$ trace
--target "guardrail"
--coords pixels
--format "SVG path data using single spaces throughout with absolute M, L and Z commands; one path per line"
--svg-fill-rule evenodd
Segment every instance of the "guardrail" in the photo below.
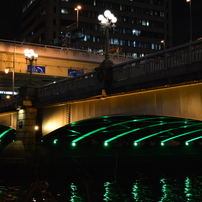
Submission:
M 0 42 L 12 44 L 14 44 L 25 45 L 30 46 L 28 45 L 42 48 L 50 48 L 55 49 L 66 50 L 74 52 L 81 52 L 90 54 L 103 55 L 105 54 L 103 52 L 93 51 L 86 50 L 82 49 L 78 49 L 66 47 L 60 46 L 46 45 L 42 44 L 32 43 L 17 41 L 8 40 L 0 39 Z M 131 59 L 132 57 L 119 54 L 118 55 L 116 54 L 108 54 L 112 57 L 126 58 Z

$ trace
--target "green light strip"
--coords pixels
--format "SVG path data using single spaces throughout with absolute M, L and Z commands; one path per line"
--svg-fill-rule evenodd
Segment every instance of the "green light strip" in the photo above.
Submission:
M 131 120 L 118 123 L 113 124 L 109 126 L 99 128 L 83 135 L 82 136 L 77 138 L 78 139 L 73 140 L 72 143 L 75 143 L 86 137 L 91 135 L 95 133 L 111 127 L 117 126 L 123 124 L 133 122 L 137 122 L 145 120 L 149 120 L 156 119 L 156 117 L 151 117 L 153 118 L 135 119 Z M 161 118 L 165 118 L 163 117 L 158 117 Z
M 13 129 L 11 128 L 9 128 L 9 129 L 0 134 L 0 138 L 1 138 L 7 133 L 11 130 Z
M 185 128 L 197 125 L 201 125 L 201 123 L 197 123 L 199 124 L 194 124 L 182 126 L 175 128 L 168 129 L 155 133 L 144 137 L 134 141 L 134 144 L 137 145 L 137 143 L 143 140 L 147 139 L 151 137 L 156 136 L 162 133 L 167 132 L 174 130 L 180 129 L 181 128 Z M 169 122 L 171 123 L 167 123 L 167 124 L 178 123 L 176 122 Z
M 202 129 L 197 129 L 199 130 L 190 131 L 176 136 L 166 139 L 160 142 L 163 143 L 164 143 L 173 139 L 175 139 L 179 137 L 183 136 L 194 133 L 201 131 L 202 131 Z
M 118 138 L 128 134 L 131 133 L 135 132 L 136 131 L 142 130 L 149 127 L 153 127 L 165 124 L 163 123 L 159 123 L 161 124 L 157 124 L 146 126 L 141 128 L 137 128 L 126 132 L 120 134 L 105 141 L 105 143 L 109 143 L 109 142 L 114 140 Z
M 109 143 L 109 142 L 114 140 L 118 138 L 133 132 L 145 129 L 151 127 L 153 127 L 165 124 L 181 123 L 183 121 L 178 121 L 180 122 L 162 122 L 158 124 L 150 125 L 140 128 L 134 129 L 118 135 L 105 141 L 105 143 Z M 136 144 L 138 142 L 143 140 L 154 136 L 158 134 L 156 133 L 148 136 L 147 136 L 135 141 L 134 144 Z M 164 131 L 157 133 L 159 134 L 163 132 Z M 187 127 L 187 125 L 185 126 L 181 126 L 183 127 Z M 168 131 L 170 130 L 174 130 L 172 129 L 168 129 Z M 190 126 L 194 126 L 192 125 L 194 124 L 190 125 Z M 167 130 L 166 131 L 167 133 Z
M 85 134 L 80 137 L 79 137 L 71 142 L 74 143 L 75 143 L 82 139 L 83 139 L 88 136 L 90 136 L 90 135 L 102 130 L 106 129 L 108 127 L 102 127 L 98 129 L 97 129 Z
M 188 144 L 193 141 L 200 139 L 202 139 L 202 136 L 200 136 L 195 138 L 194 138 L 186 141 L 185 144 Z

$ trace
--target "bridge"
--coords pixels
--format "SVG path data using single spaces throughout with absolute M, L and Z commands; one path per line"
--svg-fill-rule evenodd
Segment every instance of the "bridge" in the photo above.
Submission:
M 100 145 L 123 148 L 127 147 L 143 148 L 144 145 L 149 146 L 149 151 L 157 145 L 170 147 L 164 154 L 168 154 L 179 151 L 179 146 L 195 145 L 190 149 L 183 150 L 187 154 L 197 156 L 201 154 L 201 121 L 202 117 L 201 113 L 202 103 L 201 97 L 202 85 L 201 81 L 202 75 L 202 39 L 176 47 L 144 56 L 146 57 L 134 59 L 113 65 L 109 68 L 103 68 L 101 64 L 96 70 L 77 77 L 64 79 L 55 83 L 40 87 L 33 84 L 28 84 L 19 90 L 19 95 L 13 97 L 9 100 L 0 101 L 1 123 L 8 126 L 14 125 L 17 132 L 15 143 L 24 142 L 27 157 L 36 149 L 35 146 L 36 140 L 46 147 L 48 143 L 50 147 L 50 153 L 55 151 L 51 146 L 59 145 L 63 148 L 71 148 L 66 150 L 60 150 L 60 154 L 73 156 L 81 155 L 80 144 L 87 152 L 86 145 L 96 146 L 100 149 Z M 113 155 L 114 150 L 107 151 L 102 149 L 102 155 Z M 128 150 L 130 154 L 137 155 L 139 152 Z M 139 149 L 140 156 L 144 154 L 145 149 Z M 33 130 L 33 126 L 39 126 L 38 132 Z M 91 149 L 86 155 L 92 155 Z M 152 151 L 160 152 L 162 150 L 157 149 Z

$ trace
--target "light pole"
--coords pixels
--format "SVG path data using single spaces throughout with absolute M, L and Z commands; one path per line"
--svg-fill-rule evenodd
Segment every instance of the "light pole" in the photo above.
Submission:
M 192 40 L 192 11 L 191 4 L 191 0 L 187 0 L 185 1 L 189 3 L 190 13 L 190 43 Z
M 105 31 L 106 35 L 106 49 L 105 60 L 109 60 L 109 29 L 111 29 L 112 27 L 113 31 L 116 26 L 115 23 L 117 22 L 117 18 L 108 10 L 107 9 L 104 13 L 104 15 L 99 15 L 98 18 L 99 22 L 100 20 L 100 24 L 103 30 Z
M 24 51 L 26 62 L 28 60 L 30 63 L 30 69 L 29 67 L 30 73 L 30 84 L 32 81 L 32 66 L 34 61 L 37 61 L 38 55 L 39 54 L 34 53 L 34 50 L 32 49 L 28 49 L 24 50 Z
M 5 73 L 8 74 L 10 70 L 11 72 L 12 70 L 12 95 L 14 95 L 14 73 L 15 75 L 14 67 L 8 67 L 5 69 Z
M 77 12 L 77 22 L 76 25 L 78 29 L 79 14 L 79 9 L 80 11 L 82 7 L 79 5 L 73 10 L 76 10 Z
M 163 44 L 163 48 L 165 51 L 166 46 L 165 45 L 165 40 L 161 40 L 161 44 Z

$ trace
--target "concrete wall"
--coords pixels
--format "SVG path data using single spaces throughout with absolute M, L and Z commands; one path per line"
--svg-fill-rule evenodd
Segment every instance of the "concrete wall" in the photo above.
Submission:
M 17 119 L 17 112 L 8 112 L 10 113 L 6 113 L 0 114 L 0 125 L 3 125 L 8 126 L 12 128 L 16 129 Z
M 84 51 L 79 51 L 75 49 L 61 48 L 39 45 L 32 45 L 18 42 L 14 43 L 6 43 L 0 42 L 0 71 L 4 72 L 6 67 L 15 67 L 15 73 L 27 73 L 27 66 L 24 54 L 24 49 L 32 49 L 38 54 L 38 58 L 37 65 L 46 67 L 46 75 L 63 76 L 68 76 L 68 69 L 84 70 L 84 73 L 90 72 L 94 70 L 94 68 L 98 67 L 100 63 L 104 60 L 104 55 L 102 55 L 95 53 Z M 111 59 L 115 65 L 116 64 L 129 60 L 130 59 L 124 58 L 120 58 L 116 56 L 111 56 L 110 60 Z

